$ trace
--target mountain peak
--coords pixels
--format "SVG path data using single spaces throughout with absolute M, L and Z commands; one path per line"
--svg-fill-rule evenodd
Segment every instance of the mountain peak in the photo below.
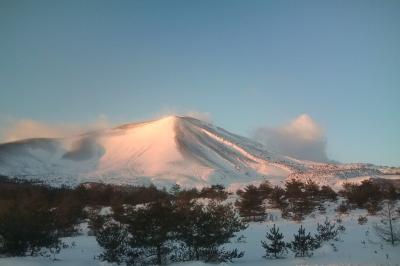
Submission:
M 197 121 L 202 123 L 206 123 L 203 121 L 189 116 L 169 115 L 168 116 L 164 116 L 159 118 L 148 120 L 147 120 L 140 122 L 134 122 L 121 125 L 116 128 L 117 129 L 129 128 L 134 127 L 146 125 L 153 124 L 153 125 L 158 124 L 168 125 L 172 126 L 173 125 L 178 121 L 182 122 L 183 121 Z

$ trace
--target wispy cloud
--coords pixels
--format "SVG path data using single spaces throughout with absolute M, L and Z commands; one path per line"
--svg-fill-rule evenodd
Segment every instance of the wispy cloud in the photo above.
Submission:
M 108 119 L 105 115 L 99 115 L 97 119 L 87 125 L 85 125 L 74 123 L 48 123 L 27 118 L 23 119 L 16 119 L 8 118 L 1 124 L 0 131 L 0 142 L 7 142 L 30 138 L 59 138 L 83 133 L 89 131 L 103 129 L 110 127 L 110 123 Z
M 256 130 L 254 135 L 257 140 L 263 143 L 266 147 L 279 153 L 301 159 L 325 162 L 329 161 L 326 151 L 327 143 L 324 131 L 308 114 L 303 114 L 288 123 L 276 128 L 268 127 L 261 127 Z
M 161 108 L 161 111 L 157 112 L 154 117 L 162 117 L 174 115 L 179 116 L 186 116 L 195 118 L 204 121 L 212 123 L 212 117 L 211 113 L 194 110 L 178 110 L 178 108 L 169 106 L 168 106 Z
M 206 112 L 193 111 L 189 111 L 183 114 L 186 116 L 192 117 L 203 121 L 210 122 L 211 124 L 212 120 L 212 117 L 210 113 Z

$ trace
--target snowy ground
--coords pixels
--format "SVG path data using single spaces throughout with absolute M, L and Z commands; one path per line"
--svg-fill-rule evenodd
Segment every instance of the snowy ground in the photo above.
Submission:
M 313 257 L 309 258 L 294 258 L 293 254 L 289 253 L 286 259 L 272 260 L 267 260 L 262 257 L 264 251 L 261 246 L 260 241 L 264 239 L 265 234 L 267 230 L 267 226 L 272 226 L 275 222 L 284 234 L 286 241 L 291 241 L 300 224 L 295 222 L 281 219 L 279 212 L 272 210 L 270 212 L 274 221 L 269 221 L 258 223 L 251 223 L 247 229 L 239 234 L 245 235 L 245 242 L 238 243 L 235 238 L 229 245 L 245 252 L 244 257 L 231 264 L 234 265 L 252 266 L 271 265 L 381 265 L 400 265 L 400 246 L 393 247 L 381 241 L 377 237 L 372 226 L 380 218 L 368 216 L 368 222 L 363 225 L 358 225 L 357 218 L 361 215 L 366 215 L 365 210 L 356 210 L 347 215 L 341 216 L 342 223 L 346 228 L 345 232 L 341 234 L 341 240 L 332 242 L 338 248 L 335 252 L 330 244 L 326 244 L 321 248 L 315 251 Z M 97 244 L 95 238 L 91 236 L 87 236 L 84 229 L 84 234 L 79 236 L 63 239 L 68 243 L 75 242 L 75 245 L 63 250 L 57 257 L 57 261 L 42 257 L 32 257 L 0 258 L 0 266 L 28 266 L 51 265 L 59 266 L 72 265 L 76 266 L 105 265 L 110 265 L 96 259 L 96 256 L 101 252 L 101 248 Z M 315 231 L 317 222 L 322 222 L 327 215 L 331 220 L 340 217 L 333 211 L 334 205 L 328 206 L 326 215 L 316 213 L 304 220 L 301 224 L 305 227 L 307 231 Z M 178 266 L 189 265 L 193 266 L 208 265 L 200 262 L 185 262 L 173 265 Z

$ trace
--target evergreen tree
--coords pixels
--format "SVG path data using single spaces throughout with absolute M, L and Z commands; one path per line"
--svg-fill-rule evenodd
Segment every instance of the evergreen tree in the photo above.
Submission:
M 304 229 L 301 225 L 298 231 L 298 233 L 294 235 L 294 239 L 290 244 L 290 249 L 294 252 L 296 257 L 303 257 L 307 256 L 311 257 L 313 255 L 312 251 L 320 247 L 319 241 L 313 237 L 312 237 L 310 233 L 306 234 Z
M 323 200 L 336 201 L 337 199 L 337 194 L 331 187 L 324 185 L 323 187 L 322 185 L 319 194 L 319 198 Z
M 282 258 L 287 251 L 286 246 L 287 246 L 283 239 L 284 238 L 283 234 L 279 232 L 279 228 L 276 228 L 275 223 L 272 228 L 267 232 L 266 237 L 267 241 L 261 241 L 262 245 L 265 250 L 266 254 L 264 257 L 269 258 Z
M 285 182 L 285 197 L 288 198 L 303 198 L 305 195 L 305 184 L 302 182 L 296 179 L 291 179 Z
M 225 191 L 225 187 L 223 185 L 219 184 L 215 185 L 210 186 L 212 187 L 203 187 L 199 194 L 200 197 L 208 198 L 221 201 L 227 199 L 228 194 L 229 193 Z
M 372 207 L 371 211 L 374 211 L 374 207 L 376 207 L 383 198 L 384 194 L 379 185 L 370 180 L 364 180 L 359 184 L 351 183 L 347 183 L 343 184 L 343 189 L 339 192 L 342 196 L 346 198 L 348 203 L 352 205 L 360 208 L 364 208 L 368 206 Z
M 244 254 L 236 249 L 228 250 L 220 247 L 224 244 L 228 243 L 231 238 L 235 236 L 237 232 L 245 228 L 232 206 L 212 201 L 206 206 L 190 201 L 158 201 L 139 207 L 131 207 L 123 208 L 121 213 L 105 219 L 92 218 L 97 229 L 96 238 L 105 251 L 99 256 L 103 260 L 119 264 L 125 263 L 129 265 L 144 264 L 163 264 L 171 261 L 194 260 L 203 260 L 207 262 L 214 262 L 231 261 L 235 258 L 240 258 Z M 183 245 L 178 249 L 175 241 L 180 240 Z M 101 226 L 102 221 L 105 221 Z
M 97 231 L 96 235 L 96 239 L 98 243 L 104 250 L 99 257 L 101 260 L 120 265 L 122 263 L 126 261 L 126 256 L 128 248 L 128 234 L 126 230 L 121 225 L 108 221 Z
M 36 200 L 32 200 L 32 202 L 27 202 L 23 201 L 18 203 L 14 202 L 10 203 L 0 202 L 0 234 L 1 238 L 0 249 L 0 254 L 4 254 L 13 256 L 38 255 L 42 248 L 56 250 L 63 246 L 60 240 L 60 236 L 56 227 L 54 214 L 43 201 Z
M 282 188 L 278 186 L 275 186 L 272 190 L 269 196 L 269 201 L 272 206 L 272 207 L 279 208 L 283 208 L 285 205 L 286 207 L 285 196 L 285 190 Z
M 126 216 L 122 222 L 127 223 L 127 230 L 130 234 L 132 236 L 130 240 L 130 245 L 134 247 L 143 247 L 147 253 L 155 255 L 154 263 L 160 265 L 165 261 L 166 256 L 170 253 L 172 248 L 168 243 L 175 238 L 176 219 L 174 219 L 175 211 L 170 201 L 165 200 L 163 201 L 158 201 L 150 203 L 144 208 L 131 208 L 126 214 Z
M 259 186 L 258 189 L 260 196 L 263 200 L 266 199 L 268 199 L 273 189 L 270 182 L 268 180 L 264 180 Z
M 83 204 L 75 197 L 70 193 L 62 198 L 54 209 L 55 220 L 57 228 L 63 237 L 71 235 L 76 232 L 76 225 L 79 224 L 80 220 L 83 216 Z
M 252 217 L 254 222 L 255 220 L 256 222 L 256 217 L 264 216 L 265 212 L 265 208 L 263 204 L 263 197 L 261 196 L 257 187 L 253 185 L 249 185 L 245 187 L 244 191 L 238 191 L 238 196 L 239 194 L 240 198 L 237 202 L 236 200 L 236 205 L 239 210 L 240 215 L 243 217 Z
M 313 211 L 317 204 L 314 199 L 318 195 L 319 187 L 315 182 L 311 181 L 304 183 L 300 181 L 295 179 L 291 179 L 285 183 L 285 199 L 288 204 L 282 207 L 282 216 L 285 218 L 291 218 L 298 221 L 304 219 L 304 216 L 309 214 Z
M 175 197 L 177 197 L 182 190 L 180 185 L 176 183 L 176 184 L 173 185 L 170 190 L 170 194 L 174 196 Z
M 326 242 L 335 239 L 338 235 L 338 230 L 335 223 L 331 223 L 328 219 L 327 216 L 323 224 L 317 224 L 317 230 L 318 234 L 316 235 L 316 239 L 321 242 Z
M 106 217 L 102 215 L 99 215 L 100 211 L 99 209 L 93 209 L 91 208 L 86 211 L 87 213 L 88 219 L 89 217 L 88 227 L 90 230 L 90 234 L 93 235 L 97 235 L 97 234 L 102 228 L 106 221 Z
M 178 226 L 177 231 L 179 240 L 183 241 L 189 249 L 186 255 L 188 260 L 199 260 L 219 262 L 224 261 L 230 261 L 234 258 L 240 258 L 244 254 L 235 250 L 228 250 L 220 249 L 221 245 L 228 243 L 230 238 L 234 237 L 237 232 L 245 228 L 245 225 L 240 221 L 230 205 L 225 205 L 212 201 L 206 206 L 196 203 L 191 203 L 187 205 L 181 206 L 178 210 L 177 222 Z
M 192 188 L 187 190 L 182 190 L 177 194 L 176 199 L 177 202 L 188 202 L 194 199 L 199 198 L 199 193 L 197 189 L 196 188 Z
M 310 179 L 308 179 L 304 185 L 304 193 L 307 198 L 312 199 L 317 199 L 320 193 L 320 188 L 318 184 L 314 181 Z

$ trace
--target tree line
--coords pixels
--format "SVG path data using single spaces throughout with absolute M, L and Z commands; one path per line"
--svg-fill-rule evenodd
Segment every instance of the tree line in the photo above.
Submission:
M 132 265 L 165 264 L 171 262 L 199 260 L 207 262 L 221 262 L 230 261 L 243 256 L 243 252 L 236 249 L 228 250 L 222 246 L 227 243 L 240 231 L 246 228 L 246 224 L 242 222 L 232 205 L 212 200 L 207 204 L 173 198 L 168 200 L 159 200 L 139 206 L 126 205 L 113 207 L 113 212 L 107 215 L 94 214 L 89 222 L 99 244 L 105 251 L 100 255 L 100 259 L 113 263 Z
M 276 186 L 273 187 L 268 181 L 265 181 L 258 186 L 252 185 L 248 185 L 243 189 L 236 191 L 239 198 L 236 202 L 236 205 L 241 215 L 249 220 L 264 220 L 266 211 L 265 203 L 268 202 L 271 208 L 277 208 L 281 210 L 283 218 L 297 220 L 303 220 L 305 216 L 309 214 L 317 207 L 323 208 L 322 203 L 326 201 L 336 201 L 338 196 L 336 192 L 332 190 L 329 186 L 320 186 L 313 181 L 309 180 L 305 182 L 296 179 L 292 179 L 285 182 L 284 187 Z
M 51 187 L 44 184 L 28 182 L 23 180 L 0 177 L 0 255 L 11 256 L 40 255 L 53 256 L 67 246 L 60 240 L 64 237 L 71 236 L 78 233 L 78 225 L 88 219 L 90 214 L 87 210 L 100 208 L 104 206 L 114 206 L 114 210 L 123 205 L 134 206 L 151 202 L 162 201 L 168 201 L 174 198 L 187 199 L 206 197 L 210 199 L 219 200 L 225 199 L 228 194 L 221 186 L 206 187 L 200 190 L 195 189 L 184 191 L 177 187 L 170 191 L 159 189 L 154 186 L 145 187 L 141 186 L 120 186 L 96 183 L 85 183 L 74 188 L 68 187 Z
M 237 191 L 238 199 L 235 204 L 239 211 L 241 216 L 250 221 L 261 221 L 265 219 L 266 209 L 266 203 L 271 208 L 276 208 L 281 210 L 282 218 L 300 221 L 317 209 L 321 214 L 325 212 L 324 202 L 329 201 L 336 202 L 339 196 L 343 198 L 337 209 L 338 212 L 347 212 L 351 209 L 358 208 L 366 209 L 371 214 L 375 214 L 382 209 L 383 202 L 387 200 L 391 201 L 395 201 L 400 198 L 400 194 L 392 184 L 379 184 L 369 180 L 365 180 L 358 184 L 348 182 L 344 184 L 342 189 L 337 194 L 333 189 L 326 185 L 320 186 L 315 182 L 311 180 L 304 181 L 292 179 L 285 182 L 284 187 L 276 186 L 273 187 L 267 180 L 259 185 L 249 185 L 244 188 Z

